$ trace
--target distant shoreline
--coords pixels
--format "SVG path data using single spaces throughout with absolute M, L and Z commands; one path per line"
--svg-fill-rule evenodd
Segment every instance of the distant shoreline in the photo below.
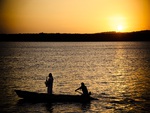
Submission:
M 79 42 L 102 41 L 149 41 L 150 34 L 150 30 L 143 30 L 145 31 L 128 32 L 110 32 L 95 33 L 91 34 L 77 34 L 59 33 L 47 33 L 29 34 L 0 34 L 0 41 L 10 42 L 12 41 L 16 41 L 35 42 L 54 42 Z

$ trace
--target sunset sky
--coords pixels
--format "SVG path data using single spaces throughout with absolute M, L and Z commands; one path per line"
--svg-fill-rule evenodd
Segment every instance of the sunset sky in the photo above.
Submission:
M 133 31 L 146 30 L 150 30 L 150 0 L 0 0 L 0 33 L 38 33 L 42 32 L 47 33 L 91 33 L 111 31 L 129 32 Z

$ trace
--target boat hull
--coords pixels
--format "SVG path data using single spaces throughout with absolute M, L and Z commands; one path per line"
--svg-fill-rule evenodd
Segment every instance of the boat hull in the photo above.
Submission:
M 36 102 L 90 102 L 92 100 L 98 100 L 94 98 L 89 96 L 73 95 L 68 95 L 58 94 L 60 95 L 54 94 L 50 94 L 52 95 L 45 93 L 40 93 L 25 91 L 19 90 L 15 90 L 16 94 L 21 98 L 29 101 Z

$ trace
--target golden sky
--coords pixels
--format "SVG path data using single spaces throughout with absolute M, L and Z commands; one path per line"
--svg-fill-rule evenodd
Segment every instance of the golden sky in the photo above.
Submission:
M 117 31 L 126 32 L 144 30 L 150 30 L 150 0 L 0 0 L 0 33 L 37 33 L 41 32 L 48 33 L 91 33 L 111 31 Z

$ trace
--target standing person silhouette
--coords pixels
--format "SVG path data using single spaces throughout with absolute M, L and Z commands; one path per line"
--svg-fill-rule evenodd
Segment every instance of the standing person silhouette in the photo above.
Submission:
M 52 73 L 49 73 L 48 79 L 47 77 L 45 83 L 45 84 L 47 88 L 47 92 L 48 94 L 52 94 L 53 84 L 53 78 Z
M 88 90 L 84 83 L 82 82 L 80 87 L 75 90 L 76 91 L 80 89 L 82 90 L 83 94 L 81 95 L 85 96 L 89 96 Z

